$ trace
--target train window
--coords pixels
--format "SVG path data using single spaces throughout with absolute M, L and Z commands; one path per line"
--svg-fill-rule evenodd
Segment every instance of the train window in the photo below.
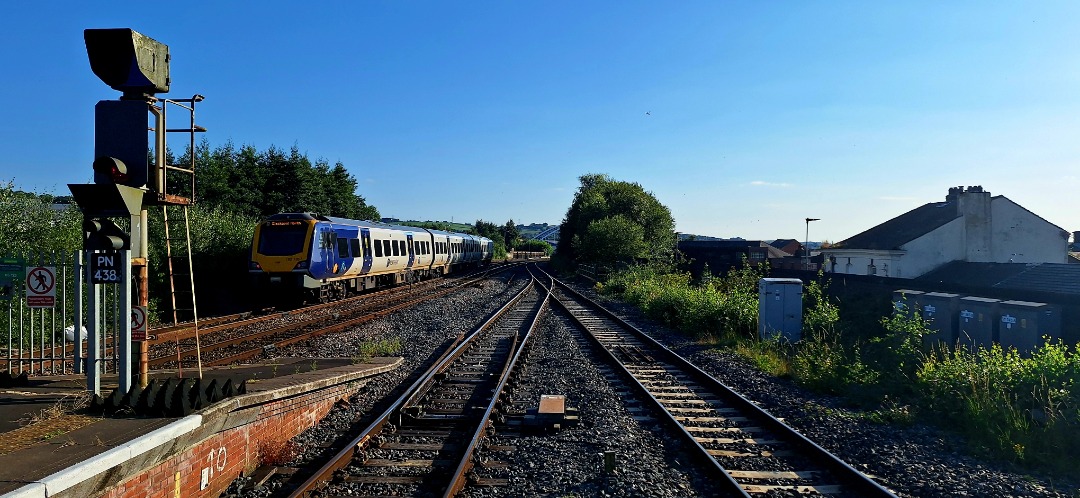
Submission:
M 351 251 L 353 257 L 361 257 L 362 253 L 360 243 L 360 239 L 349 239 Z
M 401 254 L 403 255 L 407 254 L 406 246 L 406 242 L 404 241 L 398 241 Z
M 349 249 L 349 239 L 345 238 L 337 238 L 336 240 L 337 244 L 338 258 L 350 258 Z
M 391 256 L 391 241 L 389 240 L 383 240 L 383 250 L 384 254 L 387 258 Z
M 375 257 L 383 257 L 383 247 L 380 240 L 376 239 L 372 242 L 374 242 L 374 253 Z
M 258 244 L 258 254 L 270 256 L 285 256 L 297 254 L 303 252 L 307 234 L 307 225 L 296 224 L 298 225 L 276 226 L 264 225 L 260 231 L 260 236 Z
M 392 251 L 393 256 L 400 256 L 401 254 L 400 247 L 397 241 L 391 241 Z

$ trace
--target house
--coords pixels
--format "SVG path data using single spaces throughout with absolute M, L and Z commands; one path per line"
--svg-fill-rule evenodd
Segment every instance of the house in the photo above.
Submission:
M 797 240 L 793 239 L 778 239 L 770 243 L 772 246 L 791 255 L 795 255 L 802 256 L 801 252 L 803 244 Z
M 751 241 L 738 239 L 740 240 L 680 240 L 677 246 L 679 251 L 690 260 L 688 267 L 693 275 L 700 275 L 706 263 L 713 274 L 726 274 L 730 269 L 741 267 L 744 259 L 750 265 L 768 264 L 772 265 L 772 261 L 791 256 L 763 241 L 755 240 Z
M 898 278 L 915 278 L 950 262 L 959 261 L 978 263 L 1067 263 L 1068 232 L 1033 213 L 1004 196 L 992 196 L 980 186 L 950 188 L 944 202 L 931 202 L 842 241 L 823 251 L 826 257 L 826 271 L 842 274 L 873 275 Z

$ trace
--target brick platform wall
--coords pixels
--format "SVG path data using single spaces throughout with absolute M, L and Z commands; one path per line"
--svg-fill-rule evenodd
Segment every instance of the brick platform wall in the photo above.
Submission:
M 223 430 L 183 450 L 177 454 L 106 491 L 102 496 L 110 498 L 140 498 L 217 497 L 238 477 L 260 466 L 260 452 L 270 453 L 286 444 L 290 439 L 313 426 L 326 415 L 336 401 L 350 395 L 352 390 L 347 383 L 321 390 L 240 409 L 234 415 L 251 409 L 256 412 L 248 423 Z

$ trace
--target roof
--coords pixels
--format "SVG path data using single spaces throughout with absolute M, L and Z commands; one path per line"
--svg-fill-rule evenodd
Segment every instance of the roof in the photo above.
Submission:
M 738 252 L 752 248 L 765 247 L 768 259 L 790 257 L 790 254 L 778 249 L 763 241 L 757 240 L 684 240 L 678 242 L 678 250 L 687 253 L 722 252 Z
M 916 279 L 922 281 L 955 283 L 975 286 L 1076 295 L 1080 295 L 1080 265 L 1063 263 L 978 263 L 956 261 L 946 264 Z
M 896 250 L 906 243 L 916 239 L 934 230 L 959 217 L 957 206 L 957 201 L 940 202 L 928 203 L 833 245 L 831 249 L 851 249 Z
M 769 244 L 775 247 L 781 249 L 786 246 L 793 243 L 801 246 L 801 244 L 798 240 L 794 239 L 778 239 Z

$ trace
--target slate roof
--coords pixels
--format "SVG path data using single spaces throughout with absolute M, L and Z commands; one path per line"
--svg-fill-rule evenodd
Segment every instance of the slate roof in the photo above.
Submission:
M 1076 295 L 1080 296 L 1080 265 L 1063 263 L 978 263 L 953 261 L 915 279 L 921 281 L 955 283 L 976 286 Z
M 831 249 L 852 249 L 895 250 L 904 244 L 920 237 L 959 217 L 957 205 L 957 201 L 940 202 L 928 203 L 833 245 Z

